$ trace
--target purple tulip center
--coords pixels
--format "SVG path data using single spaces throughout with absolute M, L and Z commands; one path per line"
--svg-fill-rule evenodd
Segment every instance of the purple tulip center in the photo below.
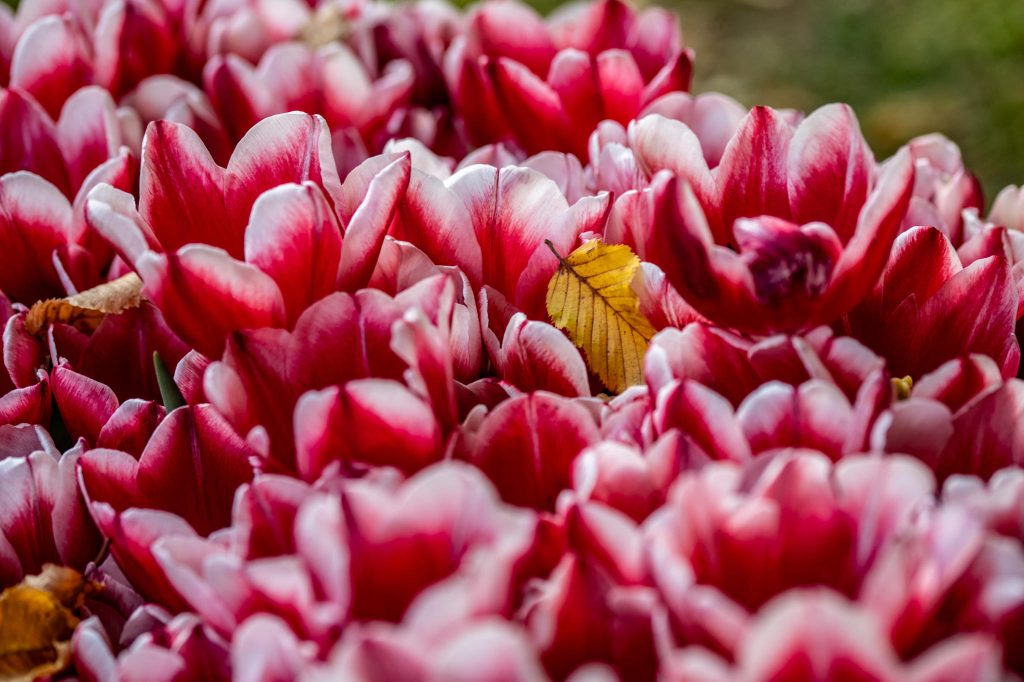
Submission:
M 737 220 L 734 225 L 734 233 L 740 252 L 752 275 L 756 294 L 763 303 L 776 305 L 792 294 L 802 291 L 813 297 L 819 296 L 827 288 L 842 245 L 832 229 L 822 223 L 810 223 L 802 226 L 777 217 L 763 216 L 757 218 Z

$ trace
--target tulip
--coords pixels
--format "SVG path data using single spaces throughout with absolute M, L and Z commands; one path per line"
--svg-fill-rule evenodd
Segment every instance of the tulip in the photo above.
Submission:
M 74 566 L 81 570 L 98 554 L 101 539 L 86 510 L 85 503 L 78 491 L 76 468 L 81 459 L 84 447 L 78 443 L 62 455 L 56 448 L 48 433 L 38 426 L 25 425 L 20 427 L 0 426 L 0 439 L 4 444 L 4 456 L 0 461 L 0 480 L 4 490 L 0 502 L 0 584 L 7 586 L 17 583 L 25 576 L 38 574 L 46 562 Z
M 899 154 L 878 170 L 849 109 L 835 104 L 821 108 L 795 127 L 779 112 L 763 107 L 752 109 L 732 136 L 717 166 L 709 166 L 699 137 L 683 123 L 652 114 L 631 125 L 629 139 L 640 166 L 650 174 L 669 170 L 652 184 L 654 206 L 650 214 L 633 217 L 635 240 L 643 244 L 642 254 L 664 270 L 668 279 L 697 311 L 720 326 L 762 336 L 777 331 L 799 331 L 838 319 L 866 295 L 882 270 L 911 196 L 914 171 L 907 151 Z
M 345 222 L 334 211 L 347 190 L 338 183 L 323 119 L 295 113 L 271 117 L 252 129 L 237 147 L 226 169 L 215 164 L 195 132 L 184 126 L 162 122 L 151 124 L 144 142 L 139 210 L 129 195 L 101 185 L 90 197 L 88 211 L 90 225 L 113 243 L 143 279 L 146 294 L 161 310 L 172 330 L 211 359 L 220 355 L 229 334 L 240 329 L 292 325 L 305 307 L 340 287 L 355 288 L 369 280 L 398 196 L 408 181 L 408 159 L 395 161 L 374 178 L 365 199 Z M 177 191 L 181 183 L 197 183 L 187 200 Z M 196 305 L 206 310 L 214 324 L 198 321 Z
M 569 151 L 583 159 L 591 131 L 605 118 L 625 123 L 662 94 L 689 88 L 693 54 L 683 49 L 674 16 L 657 8 L 638 13 L 620 0 L 601 0 L 552 17 L 547 24 L 529 8 L 512 0 L 497 0 L 481 5 L 470 14 L 467 34 L 454 40 L 445 57 L 445 72 L 455 104 L 476 144 L 509 139 L 531 154 L 550 149 Z M 509 115 L 510 111 L 529 112 L 525 115 Z
M 196 407 L 181 407 L 168 414 L 156 428 L 138 458 L 126 452 L 96 448 L 86 453 L 80 462 L 82 486 L 92 506 L 107 505 L 116 513 L 135 507 L 176 513 L 195 530 L 205 535 L 229 524 L 232 499 L 238 486 L 252 478 L 252 469 L 249 463 L 251 452 L 229 426 L 209 405 Z M 196 491 L 195 497 L 182 497 L 180 490 Z
M 1018 296 L 1009 265 L 1002 256 L 988 256 L 963 267 L 948 239 L 936 228 L 917 227 L 901 234 L 895 243 L 888 263 L 873 291 L 849 317 L 853 334 L 886 358 L 894 374 L 918 377 L 947 361 L 971 353 L 986 354 L 994 360 L 1005 376 L 1015 376 L 1019 362 L 1020 350 L 1013 331 L 1018 309 Z M 970 314 L 961 318 L 967 311 L 960 298 L 971 301 Z

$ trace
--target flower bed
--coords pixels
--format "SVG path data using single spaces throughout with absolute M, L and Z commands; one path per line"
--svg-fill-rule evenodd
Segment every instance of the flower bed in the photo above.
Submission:
M 772 680 L 998 681 L 1024 677 L 1024 390 L 1016 332 L 1024 277 L 1024 192 L 1009 186 L 985 213 L 980 187 L 954 144 L 939 134 L 913 139 L 889 159 L 875 159 L 850 108 L 836 103 L 808 113 L 743 106 L 721 93 L 688 93 L 694 60 L 670 11 L 599 0 L 541 16 L 514 0 L 490 0 L 462 12 L 439 0 L 399 4 L 289 0 L 29 0 L 0 27 L 0 320 L 4 321 L 0 413 L 0 679 L 167 680 Z

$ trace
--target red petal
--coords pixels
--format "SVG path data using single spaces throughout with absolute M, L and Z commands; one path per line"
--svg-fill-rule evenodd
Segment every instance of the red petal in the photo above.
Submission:
M 117 96 L 130 89 L 143 78 L 155 73 L 167 73 L 173 71 L 174 62 L 179 53 L 173 29 L 174 24 L 162 4 L 135 2 L 105 4 L 96 22 L 93 40 L 96 51 L 94 61 L 97 82 Z
M 235 54 L 213 56 L 203 69 L 203 86 L 231 138 L 237 140 L 261 120 L 272 114 L 286 110 L 279 107 L 283 104 L 276 100 L 264 81 L 250 64 Z
M 641 104 L 645 106 L 654 103 L 660 98 L 671 93 L 689 91 L 692 83 L 695 54 L 692 49 L 686 49 L 677 53 L 670 61 L 660 68 L 644 89 Z M 633 57 L 637 57 L 635 50 Z
M 608 50 L 599 54 L 596 60 L 597 78 L 603 105 L 604 117 L 626 124 L 634 118 L 639 111 L 644 88 L 644 80 L 631 54 L 624 50 Z
M 838 678 L 870 680 L 898 679 L 896 672 L 897 660 L 891 646 L 874 620 L 838 595 L 827 590 L 789 592 L 760 614 L 740 653 L 739 675 L 746 679 L 811 679 L 819 675 L 834 679 Z
M 913 386 L 913 394 L 915 398 L 925 398 L 939 401 L 946 405 L 952 412 L 956 412 L 969 401 L 990 387 L 1001 383 L 1003 379 L 1001 369 L 989 356 L 975 354 L 967 357 L 953 359 L 916 381 Z
M 673 428 L 678 428 L 711 458 L 743 462 L 751 459 L 751 449 L 732 408 L 727 400 L 707 387 L 690 380 L 681 380 L 663 389 L 658 393 L 658 403 L 654 416 L 656 427 L 661 434 Z
M 366 285 L 371 276 L 388 229 L 410 181 L 411 161 L 409 155 L 404 155 L 380 171 L 369 184 L 364 198 L 346 225 L 340 265 L 337 271 L 338 287 L 345 290 L 354 290 Z
M 473 231 L 473 224 L 460 197 L 438 178 L 413 170 L 407 192 L 399 207 L 398 216 L 392 228 L 392 233 L 396 238 L 414 242 L 434 262 L 441 265 L 454 265 L 459 267 L 476 287 L 480 284 L 482 264 L 481 248 Z
M 133 507 L 143 507 L 176 513 L 204 535 L 228 525 L 235 490 L 253 476 L 249 461 L 252 452 L 211 406 L 180 408 L 168 414 L 156 429 L 138 460 L 113 450 L 92 450 L 81 458 L 82 483 L 92 503 L 103 502 L 120 511 Z M 192 495 L 182 496 L 182 490 L 194 491 Z
M 657 115 L 648 115 L 630 125 L 628 131 L 629 142 L 638 163 L 650 176 L 662 170 L 667 170 L 689 183 L 705 208 L 712 215 L 717 215 L 718 211 L 715 198 L 714 179 L 708 166 L 701 141 L 691 128 L 683 123 Z M 717 234 L 720 242 L 725 241 L 725 232 Z
M 159 400 L 161 396 L 153 367 L 153 354 L 157 351 L 168 368 L 176 365 L 189 349 L 168 327 L 160 311 L 151 302 L 144 302 L 139 306 L 115 315 L 107 315 L 89 339 L 88 344 L 75 364 L 78 371 L 108 385 L 122 401 L 131 398 Z
M 652 395 L 656 394 L 675 379 L 691 379 L 699 382 L 727 397 L 736 405 L 762 383 L 762 379 L 748 358 L 749 342 L 716 327 L 694 322 L 681 330 L 666 329 L 654 337 L 646 355 L 644 373 Z
M 437 460 L 441 454 L 440 428 L 429 406 L 397 382 L 374 379 L 350 381 L 343 386 L 307 394 L 300 399 L 295 409 L 296 454 L 299 473 L 307 480 L 315 480 L 332 461 L 355 462 L 381 466 L 393 466 L 410 474 Z
M 283 297 L 290 322 L 295 320 L 304 309 L 335 290 L 335 281 L 342 252 L 341 232 L 331 207 L 316 184 L 307 182 L 302 184 L 286 184 L 267 191 L 256 200 L 245 235 L 245 258 L 248 263 L 257 267 L 276 281 Z
M 133 588 L 147 599 L 165 605 L 176 611 L 187 611 L 189 607 L 167 580 L 152 554 L 154 542 L 163 538 L 182 535 L 195 538 L 195 531 L 180 517 L 166 512 L 144 509 L 130 509 L 122 513 L 115 512 L 110 505 L 99 502 L 90 502 L 90 511 L 103 536 L 110 539 L 111 553 L 120 569 L 130 581 Z M 121 453 L 100 450 L 90 452 L 108 455 L 112 453 L 132 461 L 130 457 Z M 83 486 L 88 496 L 89 486 L 83 482 Z M 82 478 L 84 482 L 86 468 L 82 467 Z
M 499 170 L 491 167 L 473 166 L 453 176 L 450 187 L 462 199 L 469 211 L 472 223 L 483 257 L 483 280 L 511 298 L 516 292 L 520 279 L 535 251 L 544 247 L 544 239 L 551 239 L 560 249 L 569 249 L 575 236 L 569 232 L 575 227 L 560 220 L 568 208 L 565 198 L 553 182 L 536 171 L 512 167 Z M 552 271 L 558 264 L 551 256 Z
M 53 119 L 57 118 L 63 104 L 78 88 L 92 82 L 92 68 L 90 50 L 86 37 L 76 21 L 69 16 L 55 16 L 51 15 L 32 23 L 19 39 L 11 61 L 10 86 L 18 88 L 32 95 Z
M 862 297 L 874 285 L 885 266 L 893 241 L 896 237 L 913 191 L 914 170 L 909 153 L 905 148 L 899 152 L 883 166 L 875 186 L 861 211 L 854 234 L 846 243 L 843 253 L 833 272 L 832 287 L 837 300 L 835 305 L 837 315 L 840 310 L 846 310 Z
M 820 221 L 830 225 L 844 243 L 849 240 L 856 228 L 860 211 L 866 200 L 872 177 L 875 173 L 873 157 L 862 135 L 854 113 L 847 105 L 827 105 L 815 111 L 797 127 L 790 145 L 788 167 L 789 199 L 793 209 L 794 220 L 800 223 Z
M 36 385 L 39 381 L 38 371 L 47 362 L 43 345 L 38 339 L 27 332 L 24 323 L 25 317 L 22 315 L 12 316 L 7 321 L 3 335 L 3 361 L 14 387 L 23 388 Z
M 836 461 L 844 454 L 845 439 L 853 418 L 853 410 L 847 398 L 834 384 L 819 380 L 812 380 L 801 385 L 797 388 L 780 382 L 771 382 L 763 385 L 743 401 L 735 414 L 754 454 L 777 448 L 807 448 L 820 451 Z
M 117 397 L 109 387 L 72 370 L 66 365 L 62 364 L 53 369 L 51 379 L 56 406 L 67 429 L 72 438 L 84 438 L 91 444 L 96 444 L 102 428 L 118 407 Z
M 54 123 L 34 100 L 16 90 L 2 90 L 0 94 L 0 173 L 8 173 L 25 170 L 35 173 L 52 183 L 67 196 L 72 195 L 67 169 L 58 144 Z
M 521 313 L 516 313 L 505 330 L 499 357 L 492 359 L 498 367 L 500 377 L 524 392 L 544 390 L 570 397 L 591 395 L 588 372 L 580 353 L 564 334 L 549 324 L 529 320 Z
M 499 101 L 490 80 L 475 55 L 466 55 L 466 44 L 461 38 L 457 38 L 447 52 L 445 62 L 454 101 L 464 120 L 470 140 L 476 144 L 485 144 L 507 138 L 509 134 L 508 125 L 502 104 Z
M 787 184 L 787 159 L 793 131 L 781 113 L 767 107 L 756 107 L 750 111 L 726 148 L 716 174 L 722 212 L 721 227 L 724 234 L 731 235 L 733 221 L 738 218 L 768 215 L 789 219 L 791 215 Z
M 226 337 L 234 330 L 280 326 L 285 320 L 284 302 L 279 289 L 273 279 L 256 268 L 232 259 L 225 251 L 204 245 L 193 244 L 167 256 L 148 253 L 136 265 L 145 284 L 145 293 L 162 311 L 169 325 L 181 338 L 208 357 L 218 357 L 222 352 Z
M 68 243 L 71 229 L 71 211 L 66 199 L 53 185 L 30 173 L 21 172 L 6 175 L 0 178 L 0 205 L 4 209 L 0 219 L 0 240 L 6 246 L 0 254 L 0 289 L 13 299 L 29 305 L 40 299 L 63 296 L 65 292 L 53 265 L 52 254 L 54 250 Z
M 257 197 L 268 189 L 288 182 L 301 183 L 308 180 L 321 186 L 332 205 L 336 206 L 340 195 L 340 182 L 334 162 L 329 132 L 322 118 L 298 112 L 291 112 L 266 118 L 250 129 L 238 144 L 228 164 L 225 182 L 225 199 L 233 225 L 240 235 L 249 218 L 250 211 Z
M 132 399 L 124 402 L 111 416 L 100 431 L 95 444 L 97 448 L 113 449 L 128 453 L 135 457 L 139 458 L 157 426 L 165 415 L 165 409 L 155 402 Z
M 265 456 L 272 456 L 276 465 L 289 472 L 294 469 L 294 441 L 291 416 L 294 405 L 303 387 L 295 384 L 288 372 L 289 338 L 287 332 L 277 329 L 257 329 L 235 333 L 231 336 L 224 354 L 224 362 L 211 364 L 204 376 L 204 392 L 211 402 L 231 423 L 237 432 L 245 436 L 255 427 L 262 427 L 269 442 Z
M 501 1 L 481 5 L 471 17 L 469 39 L 473 54 L 507 58 L 522 64 L 540 77 L 544 76 L 555 53 L 555 48 L 540 16 L 528 5 L 511 1 Z
M 50 420 L 51 405 L 52 401 L 48 376 L 40 370 L 40 381 L 34 385 L 9 391 L 0 398 L 0 424 L 48 424 Z
M 232 673 L 240 679 L 263 680 L 278 680 L 297 679 L 308 666 L 308 653 L 287 623 L 274 615 L 258 614 L 241 623 L 233 634 L 231 650 L 232 660 Z
M 570 487 L 572 462 L 580 451 L 598 440 L 598 433 L 592 417 L 584 407 L 567 399 L 541 392 L 507 400 L 488 414 L 476 432 L 467 436 L 466 458 L 484 471 L 495 484 L 503 498 L 510 503 L 540 509 L 553 509 L 556 498 L 561 490 Z
M 520 63 L 499 57 L 487 63 L 486 70 L 499 102 L 504 110 L 517 113 L 506 119 L 518 142 L 529 154 L 551 149 L 572 151 L 581 157 L 585 156 L 589 130 L 583 131 L 572 126 L 557 94 L 548 84 Z
M 604 106 L 601 100 L 602 92 L 593 58 L 587 53 L 572 48 L 560 50 L 552 62 L 547 81 L 551 88 L 556 92 L 564 110 L 572 113 L 574 120 L 580 129 L 593 130 L 604 117 Z M 612 71 L 608 69 L 609 81 Z
M 133 265 L 149 250 L 160 250 L 159 243 L 136 209 L 134 197 L 126 191 L 106 185 L 100 185 L 90 193 L 85 206 L 85 221 L 91 229 L 112 245 L 124 261 Z
M 215 163 L 201 140 L 191 128 L 166 121 L 156 121 L 148 127 L 143 145 L 143 155 L 140 179 L 139 212 L 165 251 L 173 251 L 190 243 L 201 243 L 223 248 L 236 257 L 241 256 L 243 232 L 240 227 L 234 230 L 224 204 L 225 171 Z M 189 192 L 182 192 L 181 187 L 189 187 Z

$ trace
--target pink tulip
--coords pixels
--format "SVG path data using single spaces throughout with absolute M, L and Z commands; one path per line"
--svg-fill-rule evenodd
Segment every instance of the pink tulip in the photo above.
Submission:
M 1018 309 L 1018 296 L 1009 265 L 1002 255 L 989 256 L 964 266 L 947 238 L 937 228 L 917 227 L 903 233 L 896 241 L 888 263 L 873 291 L 849 316 L 853 334 L 886 358 L 894 374 L 917 377 L 960 355 L 978 353 L 991 356 L 1006 377 L 1016 375 L 1021 350 L 1013 333 Z
M 917 456 L 931 466 L 941 481 L 954 474 L 972 474 L 986 479 L 1005 466 L 1019 465 L 1024 457 L 1024 445 L 1019 434 L 1015 415 L 1021 410 L 1024 385 L 1017 379 L 1002 381 L 997 368 L 986 356 L 973 356 L 951 361 L 918 382 L 909 399 L 895 404 L 879 418 L 872 434 L 873 445 L 891 452 L 903 452 Z
M 354 289 L 369 280 L 397 199 L 408 181 L 408 159 L 388 165 L 370 182 L 369 195 L 345 221 L 335 212 L 347 189 L 339 184 L 323 119 L 295 113 L 271 117 L 251 130 L 235 150 L 226 169 L 215 164 L 194 131 L 183 126 L 162 122 L 151 124 L 144 144 L 139 211 L 128 194 L 100 186 L 90 198 L 88 213 L 91 226 L 111 241 L 141 275 L 147 292 L 178 335 L 208 357 L 218 357 L 230 332 L 243 329 L 291 325 L 307 306 L 338 288 Z M 202 180 L 187 199 L 177 191 L 178 183 L 189 183 Z M 196 316 L 200 308 L 218 322 L 214 326 Z
M 137 456 L 121 451 L 102 449 L 90 450 L 80 461 L 83 488 L 92 506 L 106 505 L 118 512 L 134 507 L 160 510 L 180 515 L 193 529 L 205 535 L 228 524 L 232 500 L 237 488 L 253 476 L 249 460 L 252 453 L 213 408 L 208 406 L 182 407 L 169 413 L 154 430 L 143 451 Z M 195 498 L 181 496 L 180 490 L 197 490 Z
M 631 125 L 629 140 L 640 166 L 649 174 L 669 170 L 652 185 L 653 205 L 646 214 L 624 217 L 634 225 L 632 240 L 643 245 L 640 252 L 664 270 L 669 280 L 696 310 L 719 325 L 754 334 L 799 330 L 835 320 L 862 299 L 881 271 L 909 200 L 914 175 L 908 152 L 900 153 L 878 171 L 849 108 L 832 105 L 822 108 L 794 127 L 782 113 L 764 107 L 752 109 L 733 135 L 717 165 L 709 165 L 699 137 L 683 123 L 652 114 Z
M 229 340 L 223 361 L 214 363 L 204 375 L 205 393 L 241 434 L 270 439 L 264 454 L 273 453 L 274 465 L 294 472 L 296 465 L 304 477 L 316 478 L 330 461 L 362 461 L 416 469 L 440 455 L 441 440 L 456 419 L 452 387 L 454 359 L 464 347 L 460 338 L 445 331 L 464 329 L 471 321 L 460 320 L 459 310 L 476 313 L 453 303 L 450 278 L 436 274 L 391 298 L 376 290 L 361 290 L 353 296 L 337 292 L 310 306 L 298 319 L 293 332 L 271 329 L 236 332 Z M 337 438 L 349 439 L 349 424 L 369 418 L 385 429 L 363 441 L 368 446 L 377 438 L 374 455 L 360 456 L 360 447 L 339 446 Z M 411 420 L 392 412 L 387 401 L 398 400 L 418 416 Z M 407 443 L 419 456 L 400 460 L 404 434 L 413 438 Z M 418 310 L 430 317 L 414 323 L 404 319 Z M 424 361 L 437 365 L 439 374 L 419 365 L 420 352 Z M 308 394 L 339 385 L 341 390 Z M 471 328 L 466 330 L 467 344 L 475 337 Z M 357 355 L 348 350 L 355 347 L 366 349 Z M 414 332 L 420 328 L 425 337 Z
M 509 139 L 529 153 L 558 148 L 584 158 L 589 134 L 604 118 L 626 123 L 646 105 L 666 93 L 689 88 L 693 52 L 684 50 L 674 16 L 656 8 L 639 13 L 619 0 L 603 0 L 561 12 L 546 23 L 532 10 L 514 0 L 494 0 L 475 9 L 470 15 L 467 33 L 454 40 L 445 57 L 445 71 L 456 107 L 476 144 Z M 509 111 L 528 112 L 524 115 L 509 115 Z
M 95 682 L 112 678 L 129 680 L 153 679 L 170 681 L 184 675 L 204 674 L 216 677 L 228 676 L 229 670 L 228 652 L 223 641 L 193 614 L 183 614 L 172 617 L 168 613 L 141 606 L 129 620 L 122 635 L 135 635 L 127 646 L 120 646 L 104 628 L 100 619 L 94 616 L 85 621 L 76 629 L 72 644 L 76 669 L 84 681 Z
M 315 51 L 299 43 L 283 43 L 271 47 L 262 57 L 256 69 L 235 54 L 214 57 L 204 67 L 204 83 L 206 91 L 232 136 L 237 140 L 254 124 L 270 115 L 295 110 L 323 115 L 332 131 L 350 127 L 355 129 L 369 146 L 379 147 L 378 137 L 393 115 L 408 104 L 412 91 L 414 75 L 411 66 L 403 61 L 393 61 L 379 77 L 373 78 L 352 51 L 343 44 L 335 43 Z
M 678 682 L 714 681 L 736 679 L 754 682 L 782 679 L 800 680 L 847 679 L 890 681 L 937 682 L 956 679 L 981 681 L 997 679 L 999 667 L 998 648 L 990 638 L 978 635 L 964 635 L 946 640 L 907 664 L 901 662 L 871 614 L 861 611 L 841 596 L 823 589 L 790 592 L 768 605 L 758 616 L 744 640 L 734 666 L 698 647 L 687 648 L 673 654 L 664 678 Z
M 4 446 L 4 455 L 0 462 L 0 480 L 3 490 L 0 502 L 0 584 L 7 586 L 17 583 L 25 576 L 38 574 L 46 563 L 69 565 L 82 569 L 98 554 L 101 539 L 89 517 L 83 500 L 78 491 L 76 468 L 81 459 L 84 448 L 80 443 L 61 455 L 46 431 L 39 426 L 23 425 L 19 426 L 0 426 L 0 441 Z

